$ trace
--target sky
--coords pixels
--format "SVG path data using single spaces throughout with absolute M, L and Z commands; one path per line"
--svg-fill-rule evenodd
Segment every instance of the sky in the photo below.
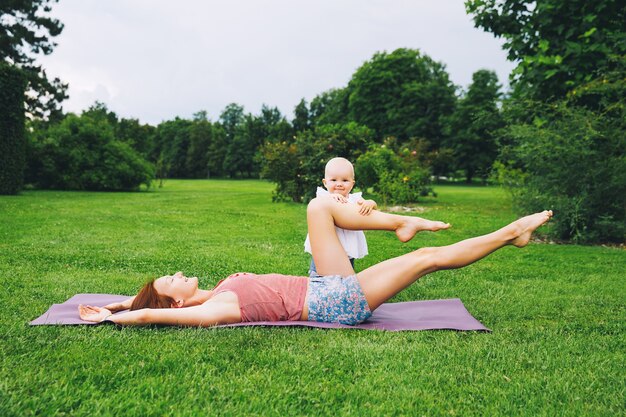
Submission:
M 52 54 L 39 59 L 49 75 L 69 83 L 69 98 L 63 104 L 64 111 L 79 113 L 97 100 L 103 102 L 120 117 L 137 119 L 154 125 L 176 117 L 190 118 L 198 111 L 205 110 L 212 121 L 217 120 L 222 110 L 230 103 L 239 103 L 248 112 L 259 115 L 262 104 L 278 108 L 290 121 L 293 117 L 293 109 L 303 97 L 307 102 L 328 89 L 345 87 L 355 70 L 377 52 L 406 48 L 416 49 L 445 64 L 453 83 L 466 89 L 475 71 L 484 68 L 494 70 L 505 87 L 514 64 L 506 60 L 501 40 L 474 27 L 471 16 L 466 15 L 462 0 L 191 0 L 62 0 L 53 6 L 52 15 L 66 25 L 62 33 L 53 39 L 58 45 Z

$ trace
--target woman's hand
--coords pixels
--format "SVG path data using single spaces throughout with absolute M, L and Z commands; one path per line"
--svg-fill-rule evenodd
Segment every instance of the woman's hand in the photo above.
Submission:
M 101 322 L 112 314 L 107 308 L 94 306 L 84 305 L 80 304 L 78 308 L 80 318 L 85 321 L 94 322 Z

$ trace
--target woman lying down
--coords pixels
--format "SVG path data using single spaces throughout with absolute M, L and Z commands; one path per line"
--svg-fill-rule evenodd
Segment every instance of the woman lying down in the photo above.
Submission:
M 528 243 L 533 232 L 552 217 L 552 211 L 545 211 L 524 217 L 492 233 L 458 242 L 448 246 L 423 248 L 379 263 L 356 274 L 335 232 L 335 226 L 351 230 L 386 230 L 395 232 L 400 241 L 407 242 L 418 232 L 425 230 L 435 231 L 448 228 L 448 224 L 414 217 L 389 214 L 375 210 L 366 216 L 360 215 L 357 204 L 336 204 L 328 195 L 312 199 L 307 208 L 308 229 L 313 257 L 319 276 L 315 277 L 241 273 L 234 274 L 221 281 L 212 290 L 198 289 L 198 279 L 184 276 L 181 272 L 153 280 L 147 283 L 136 296 L 123 303 L 112 304 L 104 307 L 79 305 L 80 319 L 93 322 L 109 321 L 120 325 L 137 325 L 210 326 L 243 322 L 272 321 L 312 321 L 356 325 L 368 319 L 376 308 L 425 275 L 440 270 L 459 268 L 469 265 L 507 245 L 522 247 Z M 128 312 L 113 315 L 114 312 L 131 308 Z

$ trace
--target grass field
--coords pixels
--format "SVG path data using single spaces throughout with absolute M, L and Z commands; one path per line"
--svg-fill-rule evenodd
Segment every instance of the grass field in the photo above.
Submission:
M 31 191 L 0 199 L 0 416 L 71 416 L 350 415 L 361 416 L 480 415 L 613 416 L 625 414 L 626 366 L 626 250 L 613 248 L 532 243 L 524 249 L 506 248 L 467 269 L 434 273 L 398 295 L 393 301 L 457 298 L 494 333 L 438 331 L 392 333 L 388 332 L 289 328 L 202 329 L 28 326 L 28 322 L 51 306 L 81 292 L 132 294 L 149 277 L 180 271 L 200 277 L 200 285 L 208 288 L 234 271 L 306 275 L 309 259 L 301 250 L 306 232 L 305 205 L 271 202 L 272 184 L 256 181 L 170 181 L 163 188 L 139 193 L 110 193 Z M 358 269 L 423 246 L 442 245 L 493 230 L 516 218 L 505 194 L 498 188 L 437 186 L 438 199 L 425 202 L 423 217 L 448 221 L 454 225 L 450 231 L 420 234 L 410 243 L 400 244 L 391 233 L 367 232 L 370 255 L 356 264 Z

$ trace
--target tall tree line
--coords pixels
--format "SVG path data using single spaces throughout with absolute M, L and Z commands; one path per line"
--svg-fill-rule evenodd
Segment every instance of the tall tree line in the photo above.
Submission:
M 329 132 L 341 132 L 341 126 L 353 125 L 369 128 L 363 152 L 370 143 L 382 144 L 391 137 L 397 148 L 420 141 L 420 148 L 430 156 L 419 161 L 432 167 L 435 174 L 451 176 L 456 172 L 471 181 L 477 174 L 485 179 L 497 152 L 490 132 L 498 127 L 499 84 L 494 72 L 483 70 L 476 72 L 473 85 L 459 95 L 458 90 L 450 81 L 444 65 L 416 50 L 399 49 L 390 53 L 377 53 L 357 70 L 346 87 L 324 92 L 313 98 L 310 105 L 303 99 L 295 106 L 291 121 L 276 108 L 264 105 L 258 114 L 248 113 L 240 104 L 232 103 L 226 106 L 216 121 L 210 121 L 205 111 L 199 111 L 190 119 L 177 118 L 152 126 L 141 124 L 138 120 L 120 118 L 101 103 L 95 103 L 80 116 L 104 121 L 110 125 L 116 139 L 128 145 L 153 165 L 157 176 L 163 178 L 258 178 L 266 161 L 264 149 L 272 143 L 294 144 L 298 137 L 306 137 L 308 141 L 328 141 Z M 465 161 L 467 154 L 476 157 L 471 165 Z M 46 128 L 44 123 L 37 123 L 34 130 Z M 34 141 L 41 136 L 31 135 Z
M 18 70 L 26 83 L 24 97 L 28 119 L 28 143 L 10 147 L 18 153 L 12 160 L 24 161 L 24 148 L 28 154 L 27 182 L 40 186 L 109 189 L 100 181 L 47 181 L 37 177 L 66 167 L 46 159 L 49 169 L 43 170 L 43 149 L 50 149 L 50 141 L 60 150 L 79 140 L 62 133 L 61 124 L 84 127 L 100 138 L 89 137 L 84 147 L 84 159 L 94 161 L 85 165 L 76 161 L 74 165 L 91 166 L 98 172 L 97 161 L 104 161 L 94 146 L 98 143 L 117 149 L 123 143 L 126 150 L 114 153 L 131 161 L 141 158 L 152 167 L 136 177 L 145 183 L 145 176 L 152 171 L 159 177 L 184 178 L 253 178 L 259 176 L 265 163 L 263 148 L 272 143 L 292 143 L 306 132 L 323 132 L 340 131 L 341 127 L 324 129 L 323 126 L 356 124 L 372 130 L 372 142 L 381 143 L 392 136 L 398 145 L 420 139 L 432 154 L 446 156 L 430 164 L 436 174 L 448 175 L 463 168 L 458 159 L 462 154 L 455 145 L 458 135 L 452 134 L 451 126 L 454 119 L 457 127 L 469 118 L 453 118 L 458 101 L 457 88 L 451 83 L 444 64 L 435 61 L 418 50 L 406 49 L 377 53 L 356 71 L 346 86 L 320 93 L 308 104 L 303 100 L 295 107 L 292 121 L 275 108 L 264 105 L 259 114 L 246 113 L 242 106 L 235 103 L 227 105 L 216 121 L 209 120 L 205 111 L 199 111 L 190 119 L 175 118 L 155 126 L 143 125 L 136 119 L 120 118 L 101 103 L 96 103 L 80 115 L 63 114 L 61 106 L 67 86 L 57 79 L 48 79 L 44 69 L 34 63 L 38 55 L 51 53 L 56 45 L 53 39 L 63 31 L 63 24 L 49 16 L 52 6 L 57 0 L 19 0 L 0 5 L 0 56 L 5 64 Z M 476 171 L 466 170 L 470 181 Z M 68 178 L 69 174 L 60 173 L 57 178 Z M 307 140 L 319 140 L 315 134 Z M 124 186 L 135 188 L 138 184 Z

